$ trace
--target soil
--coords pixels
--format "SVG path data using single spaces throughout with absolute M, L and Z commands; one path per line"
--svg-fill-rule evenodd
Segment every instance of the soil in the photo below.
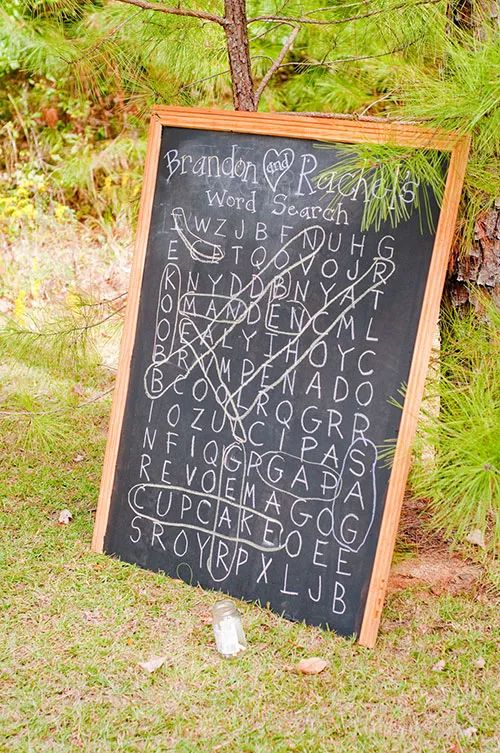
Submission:
M 411 587 L 426 588 L 437 595 L 447 592 L 453 595 L 478 592 L 483 569 L 478 565 L 465 560 L 449 550 L 449 543 L 427 525 L 430 515 L 427 500 L 405 498 L 401 517 L 396 550 L 410 551 L 410 556 L 393 564 L 390 576 L 388 590 L 391 593 Z

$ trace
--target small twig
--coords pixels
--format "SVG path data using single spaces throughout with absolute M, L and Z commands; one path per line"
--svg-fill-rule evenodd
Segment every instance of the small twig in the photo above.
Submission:
M 253 17 L 248 19 L 248 23 L 261 22 L 277 22 L 299 24 L 322 25 L 337 25 L 378 15 L 395 11 L 399 9 L 410 9 L 419 5 L 436 4 L 441 0 L 419 0 L 412 3 L 405 2 L 391 7 L 378 9 L 364 13 L 340 19 L 322 20 L 324 19 L 313 19 L 305 16 L 299 17 L 275 16 L 265 16 L 265 15 Z M 125 2 L 130 0 L 121 0 Z
M 304 61 L 283 63 L 278 67 L 290 67 L 303 68 L 324 67 L 330 69 L 334 66 L 340 63 L 353 62 L 378 58 L 404 51 L 413 45 L 421 39 L 421 35 L 404 44 L 381 53 L 358 56 L 352 56 L 344 58 L 338 58 L 331 60 L 327 60 L 324 58 L 320 61 L 310 62 Z
M 366 114 L 369 110 L 377 104 L 389 98 L 393 93 L 393 91 L 392 91 L 373 101 L 364 108 L 360 114 L 360 116 L 362 116 Z
M 230 69 L 226 69 L 210 75 L 209 75 L 191 82 L 182 85 L 179 90 L 180 91 L 191 88 L 199 84 L 204 82 L 221 76 L 230 74 Z
M 394 116 L 372 116 L 356 114 L 317 112 L 310 112 L 306 111 L 300 112 L 295 111 L 293 112 L 287 112 L 286 115 L 305 116 L 324 118 L 331 118 L 356 121 L 358 120 L 372 122 L 376 122 L 380 123 L 385 122 L 392 122 L 412 124 L 418 124 L 430 120 L 430 118 L 415 119 L 407 120 Z
M 178 7 L 169 7 L 156 3 L 147 2 L 146 0 L 117 0 L 117 1 L 136 6 L 144 10 L 148 10 L 160 12 L 165 14 L 196 18 L 197 19 L 208 21 L 219 24 L 221 26 L 226 27 L 228 24 L 225 18 L 216 15 L 208 12 L 189 9 Z
M 266 28 L 253 36 L 249 36 L 249 42 L 252 42 L 256 40 L 260 39 L 278 29 L 282 26 L 293 26 L 293 24 L 281 22 L 277 22 L 275 26 L 270 26 Z
M 367 6 L 370 0 L 359 0 L 349 3 L 342 3 L 342 9 L 349 7 L 354 7 L 363 5 Z M 331 12 L 334 8 L 331 6 L 326 6 L 324 7 L 318 8 L 311 10 L 306 13 L 306 16 L 310 16 L 317 13 L 327 12 Z
M 68 411 L 82 408 L 98 401 L 114 390 L 114 385 L 93 398 L 87 400 L 75 406 L 68 406 L 56 409 L 44 411 L 28 411 L 24 410 L 20 411 L 8 410 L 0 410 L 0 415 L 9 416 L 38 416 L 60 414 Z
M 126 18 L 117 24 L 108 31 L 102 38 L 97 40 L 85 53 L 85 57 L 89 58 L 91 53 L 97 50 L 108 40 L 114 36 L 117 32 L 128 24 L 136 18 L 140 14 L 141 10 L 134 14 Z M 69 64 L 73 66 L 76 60 Z
M 126 291 L 111 298 L 110 298 L 90 303 L 81 303 L 82 308 L 88 308 L 93 307 L 104 306 L 110 304 L 127 296 L 129 291 Z M 122 307 L 118 310 L 120 310 L 124 307 Z
M 267 85 L 274 74 L 280 67 L 287 53 L 291 48 L 300 30 L 300 26 L 298 25 L 293 28 L 291 33 L 287 38 L 278 56 L 266 73 L 256 90 L 255 97 L 256 107 L 257 107 L 261 96 L 264 89 Z

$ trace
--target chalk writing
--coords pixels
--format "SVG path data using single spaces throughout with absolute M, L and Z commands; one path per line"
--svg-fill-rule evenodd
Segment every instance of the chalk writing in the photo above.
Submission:
M 318 178 L 333 155 L 308 141 L 164 129 L 152 226 L 142 294 L 145 301 L 139 322 L 140 352 L 132 361 L 135 408 L 127 410 L 129 443 L 120 447 L 124 472 L 115 489 L 129 512 L 120 519 L 119 540 L 108 548 L 126 549 L 131 560 L 271 605 L 279 611 L 348 633 L 357 630 L 374 552 L 372 532 L 380 519 L 388 476 L 378 458 L 380 443 L 397 432 L 397 412 L 387 402 L 407 376 L 411 348 L 401 351 L 405 330 L 413 338 L 416 319 L 396 290 L 401 264 L 408 264 L 408 246 L 392 228 L 363 234 L 359 227 L 364 203 L 372 198 L 361 180 L 345 189 L 342 177 Z M 413 202 L 419 187 L 409 181 L 403 188 L 404 201 Z M 415 295 L 421 295 L 423 282 L 417 282 Z M 399 343 L 392 352 L 391 337 Z

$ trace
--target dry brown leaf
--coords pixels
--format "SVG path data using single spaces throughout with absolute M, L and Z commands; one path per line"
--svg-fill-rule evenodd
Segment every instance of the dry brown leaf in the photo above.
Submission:
M 432 671 L 442 671 L 446 668 L 446 664 L 445 660 L 441 659 L 432 667 Z
M 41 114 L 43 122 L 49 127 L 54 128 L 57 124 L 59 120 L 59 116 L 58 111 L 55 107 L 50 107 L 42 109 Z
M 212 612 L 211 608 L 202 607 L 198 613 L 199 618 L 202 625 L 209 626 L 213 625 L 213 619 Z
M 102 622 L 102 619 L 99 610 L 83 610 L 83 616 L 85 621 L 91 624 L 98 624 Z
M 462 731 L 463 736 L 470 739 L 476 735 L 478 730 L 474 727 L 472 726 L 467 728 Z
M 0 314 L 6 314 L 10 312 L 12 308 L 12 305 L 10 301 L 6 298 L 0 297 Z
M 165 662 L 168 656 L 153 656 L 147 661 L 143 662 L 139 662 L 139 666 L 150 674 L 160 668 Z
M 469 533 L 466 538 L 467 541 L 483 549 L 487 548 L 485 544 L 484 533 L 479 529 L 475 529 Z
M 68 509 L 64 509 L 62 510 L 61 510 L 58 516 L 58 523 L 61 525 L 68 525 L 71 521 L 73 518 L 71 511 L 67 510 Z
M 311 657 L 306 659 L 301 660 L 296 666 L 296 670 L 301 673 L 306 674 L 318 674 L 325 670 L 329 666 L 329 662 L 319 657 Z
M 441 595 L 446 591 L 445 587 L 441 584 L 437 584 L 432 586 L 431 586 L 430 590 L 432 594 L 437 596 Z

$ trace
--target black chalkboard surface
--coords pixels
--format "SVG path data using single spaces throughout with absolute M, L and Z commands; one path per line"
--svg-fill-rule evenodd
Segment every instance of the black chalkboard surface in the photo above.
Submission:
M 99 548 L 126 561 L 270 607 L 286 617 L 328 627 L 345 636 L 361 632 L 392 469 L 379 457 L 385 444 L 397 438 L 403 413 L 392 401 L 409 379 L 436 236 L 421 225 L 417 211 L 395 228 L 361 231 L 363 204 L 371 199 L 362 183 L 344 189 L 334 172 L 318 183 L 317 176 L 337 161 L 339 152 L 313 139 L 198 127 L 188 118 L 185 126 L 162 125 L 150 178 L 150 222 L 142 218 L 143 248 L 134 324 L 121 366 L 127 374 L 114 436 L 109 440 L 116 450 L 105 486 L 106 510 Z M 410 182 L 404 187 L 409 204 L 419 189 Z M 431 207 L 437 225 L 440 207 Z

